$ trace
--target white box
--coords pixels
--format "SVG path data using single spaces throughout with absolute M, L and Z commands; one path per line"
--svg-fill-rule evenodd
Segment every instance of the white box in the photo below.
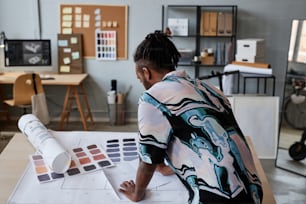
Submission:
M 169 18 L 168 21 L 168 26 L 171 31 L 172 34 L 170 35 L 187 36 L 188 36 L 188 19 L 186 18 Z
M 256 56 L 260 57 L 264 56 L 264 39 L 255 39 L 249 38 L 251 39 L 245 39 L 237 40 L 237 55 L 250 56 Z
M 261 62 L 263 63 L 265 61 L 264 56 L 252 56 L 248 55 L 236 54 L 235 59 L 236 61 L 241 62 L 248 62 L 250 63 Z

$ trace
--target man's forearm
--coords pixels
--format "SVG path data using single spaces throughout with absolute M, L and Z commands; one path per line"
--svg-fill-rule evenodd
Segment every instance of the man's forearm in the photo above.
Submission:
M 166 176 L 173 175 L 174 173 L 171 168 L 163 163 L 159 164 L 158 164 L 156 168 L 156 171 L 160 172 L 162 175 Z
M 140 200 L 143 198 L 147 187 L 153 175 L 156 168 L 156 165 L 154 164 L 147 164 L 145 163 L 140 160 L 137 172 L 136 179 L 136 186 L 135 193 Z

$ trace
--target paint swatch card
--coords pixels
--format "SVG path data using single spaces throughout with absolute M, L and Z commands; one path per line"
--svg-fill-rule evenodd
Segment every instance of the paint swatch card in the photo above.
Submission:
M 102 148 L 95 144 L 94 144 L 83 147 L 77 147 L 72 149 L 71 154 L 73 160 L 67 172 L 68 175 L 75 175 L 81 173 L 85 173 L 98 170 L 102 168 L 113 166 L 112 162 Z
M 116 31 L 106 31 L 96 30 L 96 59 L 99 60 L 116 60 L 117 58 L 117 42 Z
M 137 159 L 138 159 L 138 149 L 137 144 L 135 138 L 124 138 L 122 139 L 117 139 L 107 140 L 106 145 L 106 152 L 110 159 L 115 163 L 117 163 L 123 161 L 131 161 Z
M 64 176 L 64 174 L 58 174 L 52 171 L 48 166 L 41 155 L 37 154 L 30 156 L 30 161 L 31 161 L 37 178 L 40 183 L 48 182 L 56 179 L 63 178 Z
M 69 169 L 63 174 L 58 174 L 52 171 L 46 164 L 43 157 L 39 154 L 31 155 L 30 159 L 33 165 L 34 171 L 39 182 L 42 183 L 51 181 L 69 176 L 79 175 L 96 171 L 106 167 L 110 167 L 114 165 L 112 161 L 101 147 L 95 144 L 91 144 L 91 145 L 76 147 L 70 150 L 71 158 L 72 158 Z

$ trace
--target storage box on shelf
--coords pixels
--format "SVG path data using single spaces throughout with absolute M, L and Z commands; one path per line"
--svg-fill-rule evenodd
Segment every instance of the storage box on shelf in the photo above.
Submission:
M 168 26 L 170 30 L 172 35 L 184 36 L 188 36 L 188 19 L 186 18 L 169 18 L 168 21 Z
M 202 11 L 201 14 L 201 22 L 200 35 L 205 36 L 215 36 L 217 35 L 217 31 L 218 17 L 217 12 L 209 11 Z
M 236 61 L 241 62 L 248 62 L 252 63 L 257 62 L 264 62 L 265 59 L 264 58 L 265 55 L 264 50 L 264 39 L 260 39 L 251 38 L 247 39 L 243 39 L 237 40 L 237 52 L 235 56 L 236 57 Z
M 252 38 L 248 39 L 243 39 L 237 40 L 237 53 L 245 53 L 246 55 L 263 56 L 264 56 L 264 39 L 259 39 Z
M 202 11 L 201 14 L 200 36 L 232 36 L 233 16 L 231 12 L 231 11 L 224 12 L 220 11 L 221 12 L 215 11 Z
M 215 57 L 213 56 L 204 56 L 206 57 L 201 57 L 201 64 L 206 65 L 213 65 L 215 62 Z
M 218 22 L 217 35 L 220 36 L 231 36 L 233 33 L 233 14 L 230 12 L 219 12 L 218 15 Z

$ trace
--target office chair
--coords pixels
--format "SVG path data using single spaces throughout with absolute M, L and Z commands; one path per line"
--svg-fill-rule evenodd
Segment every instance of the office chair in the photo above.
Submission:
M 23 108 L 23 114 L 26 114 L 26 110 L 32 106 L 31 98 L 34 94 L 35 95 L 34 83 L 33 83 L 35 78 L 35 81 L 37 92 L 36 94 L 40 93 L 44 93 L 43 87 L 41 81 L 39 74 L 31 73 L 27 73 L 21 75 L 17 77 L 13 85 L 13 97 L 12 99 L 4 100 L 5 101 L 3 102 L 12 107 L 16 107 Z

